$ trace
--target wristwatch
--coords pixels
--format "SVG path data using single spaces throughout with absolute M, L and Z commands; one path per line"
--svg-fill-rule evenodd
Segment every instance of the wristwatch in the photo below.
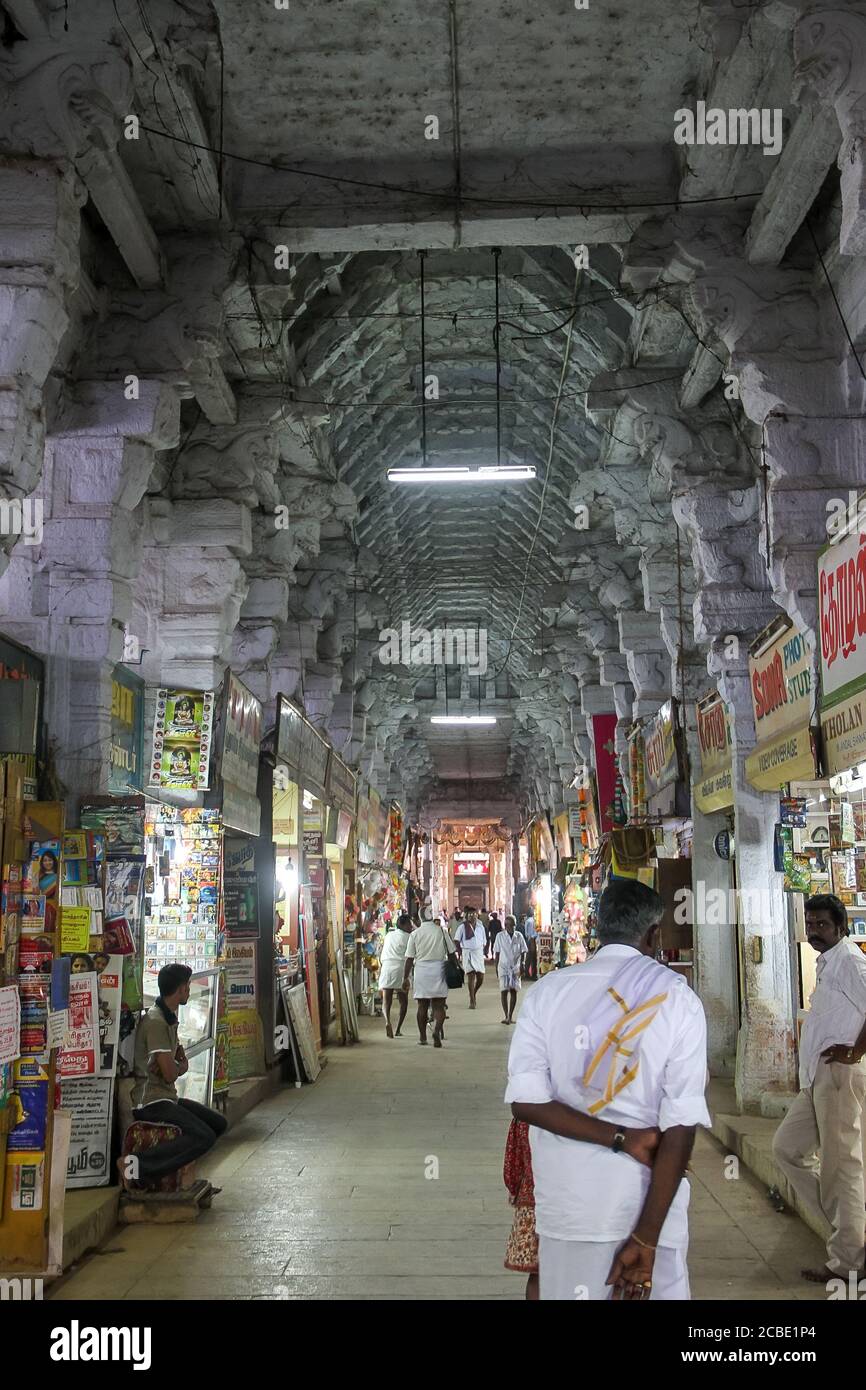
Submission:
M 621 1152 L 626 1141 L 626 1132 L 619 1128 L 614 1135 L 611 1147 L 613 1152 L 617 1153 Z

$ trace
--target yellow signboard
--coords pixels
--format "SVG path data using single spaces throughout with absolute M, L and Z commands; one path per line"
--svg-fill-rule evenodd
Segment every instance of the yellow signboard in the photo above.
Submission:
M 746 776 L 751 786 L 758 790 L 776 790 L 788 782 L 814 780 L 816 774 L 815 761 L 810 728 L 803 724 L 760 746 L 746 760 L 745 768 Z
M 694 785 L 694 799 L 698 809 L 705 813 L 728 809 L 734 805 L 730 722 L 726 703 L 714 692 L 696 704 L 697 727 L 701 756 L 701 780 Z
M 862 690 L 820 712 L 827 771 L 831 776 L 851 768 L 866 758 L 866 690 Z
M 88 952 L 90 943 L 91 909 L 87 907 L 71 906 L 61 906 L 61 953 L 80 952 Z

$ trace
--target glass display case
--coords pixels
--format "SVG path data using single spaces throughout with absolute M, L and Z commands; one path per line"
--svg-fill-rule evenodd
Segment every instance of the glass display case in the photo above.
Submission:
M 190 999 L 180 1010 L 178 1036 L 189 1063 L 189 1071 L 177 1081 L 178 1096 L 210 1106 L 212 1100 L 217 1017 L 217 989 L 219 970 L 215 968 L 194 974 L 190 981 Z M 152 1006 L 156 997 L 155 986 L 146 978 L 146 1009 Z

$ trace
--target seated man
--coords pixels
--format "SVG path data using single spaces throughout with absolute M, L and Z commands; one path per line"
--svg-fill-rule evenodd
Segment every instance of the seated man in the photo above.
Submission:
M 177 1009 L 189 1001 L 191 969 L 183 964 L 168 964 L 158 974 L 159 996 L 153 1006 L 139 1021 L 136 1033 L 134 1063 L 135 1080 L 132 1093 L 133 1116 L 136 1120 L 175 1126 L 181 1131 L 180 1137 L 138 1154 L 138 1178 L 146 1184 L 172 1173 L 207 1152 L 227 1127 L 227 1120 L 216 1111 L 190 1100 L 178 1098 L 175 1082 L 188 1071 L 188 1061 L 178 1039 Z

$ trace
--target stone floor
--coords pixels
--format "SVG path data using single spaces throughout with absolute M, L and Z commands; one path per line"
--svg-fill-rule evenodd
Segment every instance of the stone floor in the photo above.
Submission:
M 52 1290 L 55 1299 L 521 1299 L 524 1279 L 502 1269 L 503 1254 L 511 1217 L 500 1175 L 508 1115 L 502 1101 L 509 1030 L 500 1024 L 498 992 L 489 971 L 476 1012 L 469 1012 L 466 990 L 453 997 L 444 1048 L 420 1048 L 411 1025 L 402 1039 L 387 1040 L 380 1020 L 362 1019 L 362 1045 L 328 1049 L 328 1064 L 314 1086 L 284 1089 L 258 1106 L 200 1166 L 224 1191 L 193 1226 L 119 1227 L 111 1239 Z M 691 1272 L 694 1298 L 737 1300 L 824 1299 L 824 1290 L 800 1282 L 799 1266 L 821 1262 L 821 1245 L 794 1215 L 778 1215 L 743 1166 L 737 1178 L 726 1178 L 726 1155 L 715 1139 L 702 1133 L 693 1158 Z

